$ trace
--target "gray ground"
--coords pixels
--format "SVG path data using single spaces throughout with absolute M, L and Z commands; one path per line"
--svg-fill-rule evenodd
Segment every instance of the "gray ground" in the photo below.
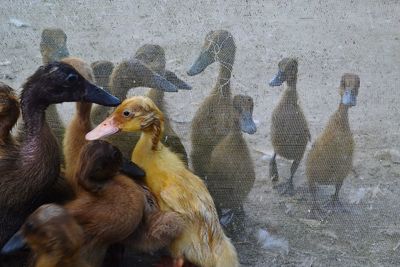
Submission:
M 268 238 L 265 248 L 252 238 L 237 245 L 244 266 L 400 266 L 400 230 L 399 221 L 400 165 L 394 157 L 400 146 L 399 86 L 400 72 L 400 2 L 393 0 L 314 1 L 310 0 L 231 1 L 134 1 L 122 0 L 100 1 L 2 0 L 0 7 L 0 79 L 16 88 L 41 64 L 39 49 L 40 32 L 45 27 L 61 27 L 67 32 L 70 53 L 90 61 L 106 59 L 116 62 L 131 56 L 138 47 L 146 42 L 160 44 L 166 49 L 168 68 L 175 71 L 194 87 L 190 92 L 183 91 L 167 96 L 168 109 L 176 129 L 190 150 L 190 122 L 197 108 L 214 84 L 217 73 L 217 65 L 211 65 L 201 76 L 189 77 L 184 73 L 196 56 L 208 30 L 224 28 L 232 32 L 237 43 L 237 54 L 233 72 L 232 87 L 234 93 L 247 93 L 255 99 L 254 118 L 259 121 L 257 134 L 246 137 L 253 153 L 257 175 L 257 180 L 245 206 L 248 217 L 248 232 L 251 237 L 261 229 L 267 229 L 275 239 Z M 342 199 L 350 210 L 350 214 L 331 214 L 324 223 L 308 220 L 309 197 L 305 183 L 304 164 L 299 167 L 295 180 L 298 193 L 292 198 L 278 196 L 268 178 L 268 161 L 272 153 L 269 137 L 269 128 L 272 109 L 279 99 L 282 88 L 269 88 L 267 83 L 277 70 L 277 62 L 284 56 L 297 56 L 300 62 L 298 89 L 301 103 L 309 123 L 313 139 L 321 132 L 330 115 L 337 108 L 339 79 L 343 72 L 354 72 L 361 76 L 361 85 L 357 107 L 350 110 L 350 120 L 356 142 L 354 170 L 347 179 L 341 192 Z M 282 177 L 288 177 L 290 163 L 279 158 L 278 163 Z M 73 104 L 59 105 L 67 122 L 73 110 Z M 27 23 L 28 27 L 17 27 L 9 22 L 12 17 Z M 320 189 L 320 197 L 327 199 L 333 188 Z M 395 150 L 385 154 L 385 149 Z

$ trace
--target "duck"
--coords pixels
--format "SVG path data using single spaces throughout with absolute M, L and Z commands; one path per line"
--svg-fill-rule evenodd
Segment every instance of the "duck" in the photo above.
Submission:
M 164 128 L 163 114 L 149 97 L 143 96 L 136 96 L 124 100 L 107 119 L 86 135 L 86 140 L 96 140 L 121 131 L 134 132 L 141 131 L 141 136 L 133 151 L 131 159 L 139 165 L 146 173 L 144 181 L 154 195 L 162 211 L 172 211 L 178 213 L 184 221 L 184 230 L 168 247 L 169 251 L 174 259 L 174 266 L 181 267 L 186 261 L 201 267 L 218 267 L 225 266 L 234 267 L 239 265 L 236 249 L 224 232 L 219 222 L 217 212 L 212 198 L 203 181 L 187 169 L 183 161 L 174 153 L 160 142 Z
M 79 156 L 74 179 L 78 183 L 77 197 L 64 206 L 82 227 L 84 232 L 84 243 L 81 250 L 84 258 L 91 266 L 101 266 L 103 262 L 107 248 L 112 244 L 122 242 L 130 237 L 142 223 L 146 213 L 146 203 L 147 199 L 142 187 L 129 177 L 119 171 L 123 162 L 121 152 L 107 141 L 97 140 L 84 145 Z M 153 223 L 150 229 L 159 233 L 151 233 L 141 234 L 152 241 L 160 237 L 168 238 L 169 232 L 162 227 L 165 217 L 157 216 L 151 219 Z M 169 214 L 167 219 L 169 224 L 177 222 L 179 231 L 179 217 L 173 217 Z M 159 246 L 153 244 L 149 249 L 149 240 L 146 245 L 139 244 L 139 248 L 145 246 L 144 250 L 151 250 Z M 143 237 L 138 240 L 146 242 Z M 176 238 L 174 232 L 172 238 Z
M 34 254 L 34 261 L 33 266 L 38 267 L 90 267 L 82 257 L 80 251 L 83 241 L 83 231 L 81 227 L 65 208 L 56 204 L 46 204 L 41 206 L 30 215 L 20 229 L 4 246 L 1 251 L 2 254 L 9 254 L 21 249 L 27 244 L 32 250 Z
M 67 35 L 62 29 L 58 28 L 44 28 L 41 35 L 40 50 L 42 57 L 42 63 L 45 65 L 51 62 L 55 61 L 59 61 L 64 58 L 70 56 L 69 51 L 67 47 Z M 58 141 L 61 146 L 64 137 L 65 127 L 59 114 L 56 105 L 50 105 L 46 111 L 46 118 Z
M 219 142 L 212 152 L 210 162 L 210 167 L 207 173 L 207 179 L 206 183 L 211 195 L 213 198 L 219 214 L 221 218 L 220 221 L 226 228 L 231 237 L 238 238 L 238 235 L 243 235 L 244 228 L 245 214 L 243 208 L 243 203 L 253 186 L 255 179 L 255 175 L 254 164 L 247 144 L 241 132 L 249 134 L 254 134 L 257 128 L 252 118 L 254 103 L 252 97 L 244 95 L 236 95 L 233 99 L 233 122 L 231 128 L 230 133 Z M 230 227 L 226 224 L 232 222 Z
M 294 195 L 295 191 L 294 192 L 293 178 L 304 155 L 308 142 L 311 141 L 311 136 L 306 118 L 298 102 L 297 87 L 296 89 L 298 66 L 298 60 L 294 58 L 283 58 L 278 64 L 279 71 L 269 83 L 271 87 L 279 86 L 286 82 L 286 87 L 278 104 L 274 109 L 272 113 L 271 126 L 271 139 L 274 152 L 271 160 L 269 164 L 269 174 L 270 178 L 274 183 L 278 181 L 279 177 L 276 159 L 277 155 L 289 160 L 293 160 L 290 171 L 290 176 L 287 182 L 285 182 L 275 187 L 282 194 Z
M 317 184 L 335 185 L 335 192 L 331 197 L 328 207 L 345 211 L 345 209 L 339 199 L 339 193 L 345 179 L 348 175 L 352 168 L 354 149 L 355 145 L 353 135 L 351 131 L 348 112 L 351 107 L 356 106 L 356 101 L 360 85 L 360 79 L 358 75 L 350 73 L 344 73 L 341 78 L 339 89 L 340 100 L 338 108 L 332 115 L 323 131 L 317 138 L 308 154 L 306 161 L 306 174 L 310 192 L 311 192 L 313 204 L 310 211 L 312 216 L 320 219 L 323 213 L 318 204 L 317 199 Z
M 122 99 L 126 99 L 126 95 L 129 89 L 137 87 L 146 87 L 168 92 L 178 92 L 178 87 L 170 82 L 162 76 L 153 71 L 141 61 L 135 58 L 131 58 L 131 59 L 120 62 L 114 69 L 111 75 L 110 84 L 111 92 L 119 98 Z M 120 149 L 125 159 L 126 158 L 130 158 L 134 147 L 138 139 L 137 133 L 122 133 L 115 136 L 110 136 L 107 140 Z
M 83 78 L 72 66 L 59 62 L 53 62 L 38 68 L 23 84 L 20 103 L 24 125 L 21 141 L 18 151 L 6 159 L 0 159 L 0 247 L 19 229 L 29 214 L 46 201 L 52 200 L 44 198 L 60 176 L 60 149 L 58 142 L 45 118 L 45 111 L 49 105 L 65 102 L 82 101 L 92 102 L 104 105 L 115 106 L 119 104 L 119 100 Z
M 94 80 L 95 80 L 97 85 L 101 87 L 108 92 L 111 92 L 111 89 L 109 85 L 110 81 L 110 77 L 112 72 L 114 68 L 114 63 L 106 60 L 99 60 L 91 63 L 91 67 L 93 71 L 94 76 Z M 109 115 L 109 108 L 104 106 L 98 105 L 92 109 L 91 120 L 94 125 L 98 125 L 102 121 Z
M 18 143 L 12 135 L 11 132 L 12 129 L 15 125 L 20 115 L 20 106 L 19 101 L 17 97 L 13 88 L 2 82 L 0 82 L 0 120 L 1 124 L 0 129 L 0 160 L 14 154 L 18 151 Z
M 145 44 L 138 49 L 134 56 L 134 58 L 138 59 L 153 71 L 160 75 L 161 75 L 176 86 L 181 90 L 191 90 L 192 87 L 179 78 L 174 72 L 165 69 L 166 61 L 164 49 L 161 46 L 153 44 Z M 151 88 L 147 95 L 159 108 L 164 114 L 164 129 L 163 144 L 171 149 L 175 153 L 181 156 L 185 163 L 188 164 L 188 159 L 186 150 L 179 137 L 172 127 L 165 107 L 164 96 L 165 92 L 154 88 Z M 139 138 L 139 134 L 137 134 L 136 143 Z
M 230 83 L 236 50 L 235 42 L 231 33 L 225 30 L 219 30 L 215 31 L 211 31 L 207 34 L 203 45 L 200 54 L 187 72 L 188 76 L 194 76 L 204 71 L 208 66 L 217 61 L 220 66 L 217 81 L 209 96 L 205 98 L 193 117 L 191 128 L 191 139 L 192 147 L 190 156 L 193 170 L 196 174 L 204 179 L 206 175 L 210 157 L 215 146 L 229 133 L 232 121 L 232 97 Z

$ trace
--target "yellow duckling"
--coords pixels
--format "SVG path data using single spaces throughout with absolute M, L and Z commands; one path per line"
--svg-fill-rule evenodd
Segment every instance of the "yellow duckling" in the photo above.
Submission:
M 132 159 L 146 172 L 145 181 L 148 186 L 155 196 L 162 211 L 176 211 L 183 219 L 185 227 L 181 235 L 176 238 L 169 247 L 170 252 L 175 260 L 175 266 L 183 266 L 184 259 L 198 266 L 205 267 L 232 267 L 239 266 L 236 250 L 224 233 L 219 222 L 217 212 L 210 194 L 202 180 L 187 169 L 181 159 L 160 142 L 164 126 L 164 118 L 162 113 L 148 97 L 138 96 L 126 100 L 102 123 L 86 135 L 87 140 L 93 140 L 122 131 L 132 132 L 141 130 L 142 134 L 132 154 Z

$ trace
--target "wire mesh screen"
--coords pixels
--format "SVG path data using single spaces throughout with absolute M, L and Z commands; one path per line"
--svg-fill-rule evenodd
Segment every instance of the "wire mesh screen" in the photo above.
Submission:
M 400 266 L 399 196 L 400 191 L 400 117 L 399 106 L 400 50 L 398 20 L 400 5 L 398 1 L 216 1 L 48 1 L 44 0 L 6 1 L 0 6 L 0 139 L 0 224 L 1 266 L 38 266 L 45 258 L 55 262 L 70 262 L 68 266 L 299 266 Z M 22 240 L 29 249 L 14 252 Z M 58 203 L 54 206 L 38 207 L 47 203 Z

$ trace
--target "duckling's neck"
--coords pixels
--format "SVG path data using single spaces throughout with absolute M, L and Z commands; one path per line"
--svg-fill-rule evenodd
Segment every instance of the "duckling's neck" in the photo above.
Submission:
M 297 97 L 296 83 L 287 83 L 282 99 L 284 102 L 293 104 L 297 104 L 297 100 L 298 96 Z
M 231 62 L 220 62 L 219 74 L 218 76 L 217 83 L 214 89 L 214 93 L 221 95 L 225 97 L 230 97 L 231 95 L 230 85 L 230 81 L 232 74 L 232 72 L 233 58 Z
M 92 104 L 90 103 L 82 102 L 78 102 L 77 104 L 76 102 L 77 115 L 82 123 L 91 125 L 90 114 L 92 106 Z
M 152 88 L 148 93 L 147 95 L 156 105 L 160 110 L 164 112 L 164 91 L 159 90 Z
M 45 111 L 48 106 L 44 104 L 39 104 L 34 101 L 25 103 L 27 102 L 22 101 L 21 109 L 22 111 L 22 116 L 25 124 L 26 130 L 26 132 L 28 136 L 37 135 L 44 126 L 48 126 L 45 119 Z
M 341 103 L 340 102 L 338 109 L 335 114 L 335 125 L 343 129 L 351 130 L 350 129 L 350 128 L 348 116 L 348 111 L 349 107 Z
M 14 118 L 13 114 L 11 115 L 7 115 L 11 117 L 0 117 L 0 121 L 2 122 L 0 125 L 0 144 L 1 146 L 2 142 L 7 143 L 11 142 L 12 139 L 11 134 L 12 127 L 15 125 L 16 121 L 17 118 Z

